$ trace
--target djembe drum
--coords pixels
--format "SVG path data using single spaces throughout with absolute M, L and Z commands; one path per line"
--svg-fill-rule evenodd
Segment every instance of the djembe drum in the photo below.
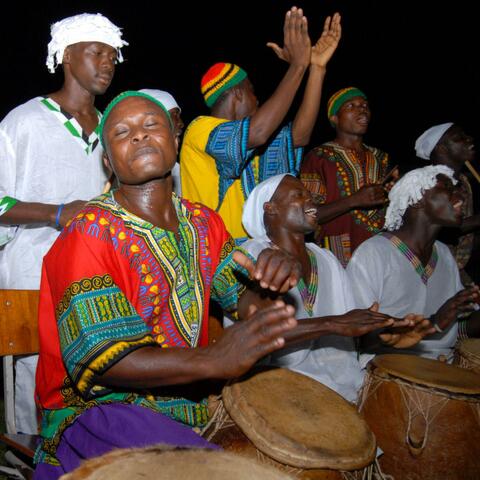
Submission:
M 213 430 L 206 438 L 228 450 L 259 459 L 265 463 L 271 464 L 299 478 L 325 479 L 357 478 L 352 474 L 339 472 L 365 469 L 360 474 L 372 473 L 376 449 L 374 436 L 354 407 L 331 389 L 306 376 L 284 369 L 270 369 L 253 372 L 225 386 L 222 392 L 222 400 L 212 422 Z
M 455 349 L 454 364 L 467 369 L 472 370 L 480 375 L 480 339 L 465 339 L 458 342 Z
M 172 449 L 167 446 L 160 445 L 155 447 L 132 449 L 123 449 L 115 450 L 99 457 L 85 461 L 81 466 L 71 473 L 62 476 L 60 480 L 182 480 L 186 479 L 209 480 L 290 480 L 290 476 L 273 468 L 231 453 L 205 449 Z
M 365 380 L 360 397 L 359 408 L 376 437 L 378 445 L 384 453 L 379 459 L 382 470 L 397 480 L 478 480 L 480 476 L 480 375 L 464 369 L 437 361 L 409 355 L 378 355 L 369 363 Z

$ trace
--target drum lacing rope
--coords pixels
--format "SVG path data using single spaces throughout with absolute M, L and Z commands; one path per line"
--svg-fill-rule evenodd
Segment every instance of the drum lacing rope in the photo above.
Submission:
M 223 428 L 226 428 L 235 425 L 233 421 L 224 406 L 221 395 L 214 398 L 218 403 L 217 407 L 209 420 L 205 426 L 201 429 L 200 434 L 202 436 L 208 441 L 215 437 L 216 433 Z M 211 431 L 208 430 L 214 425 Z
M 346 471 L 342 471 L 341 473 L 344 480 L 395 480 L 393 476 L 384 473 L 381 468 L 377 458 L 376 458 L 374 462 L 367 467 L 362 470 L 351 471 L 351 472 Z

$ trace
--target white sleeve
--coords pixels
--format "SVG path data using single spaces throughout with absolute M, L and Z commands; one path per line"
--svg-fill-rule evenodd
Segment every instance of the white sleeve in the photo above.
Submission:
M 380 252 L 376 251 L 375 245 L 370 245 L 362 244 L 355 252 L 348 264 L 346 269 L 353 295 L 356 308 L 368 308 L 375 302 L 381 303 L 383 291 L 383 270 L 380 256 Z
M 16 198 L 16 153 L 10 138 L 3 128 L 3 121 L 0 127 L 0 200 L 5 196 Z M 1 216 L 0 219 L 0 247 L 10 241 L 14 236 L 17 227 L 15 226 L 5 225 L 1 224 Z

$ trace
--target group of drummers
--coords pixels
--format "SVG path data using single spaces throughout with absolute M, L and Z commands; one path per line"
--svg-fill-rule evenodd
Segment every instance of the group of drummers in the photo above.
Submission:
M 62 90 L 19 106 L 0 123 L 0 158 L 7 164 L 0 175 L 1 288 L 38 288 L 41 264 L 38 365 L 17 362 L 17 383 L 23 382 L 22 368 L 36 370 L 35 401 L 41 413 L 40 440 L 35 457 L 35 479 L 126 478 L 189 476 L 248 478 L 316 478 L 475 479 L 480 469 L 480 290 L 464 271 L 480 219 L 473 215 L 472 190 L 463 169 L 474 157 L 473 139 L 453 122 L 428 128 L 415 142 L 416 154 L 429 164 L 401 175 L 385 153 L 362 142 L 372 114 L 365 93 L 352 86 L 332 94 L 326 110 L 336 137 L 302 157 L 317 119 L 325 70 L 341 38 L 340 14 L 327 18 L 320 39 L 312 45 L 302 9 L 292 7 L 285 15 L 283 46 L 268 44 L 289 67 L 271 97 L 260 106 L 247 73 L 236 64 L 215 63 L 201 79 L 201 92 L 211 113 L 197 118 L 188 126 L 177 161 L 183 125 L 180 106 L 168 92 L 151 89 L 125 91 L 113 98 L 101 116 L 93 107 L 93 99 L 108 88 L 125 44 L 120 29 L 100 14 L 80 14 L 53 24 L 47 64 L 52 72 L 62 63 L 65 79 Z M 305 73 L 309 73 L 302 102 L 292 123 L 283 123 Z M 448 228 L 461 238 L 452 248 L 438 240 Z M 225 328 L 213 339 L 211 323 L 220 320 Z M 229 451 L 261 461 L 248 466 Z M 19 430 L 31 428 L 26 419 L 18 418 Z M 88 203 L 76 195 L 95 197 Z M 77 186 L 89 178 L 80 194 Z

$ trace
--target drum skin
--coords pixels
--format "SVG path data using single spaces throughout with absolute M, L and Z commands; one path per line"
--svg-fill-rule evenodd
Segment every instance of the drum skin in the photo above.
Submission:
M 301 470 L 301 478 L 322 478 L 329 479 L 342 478 L 338 471 L 361 469 L 371 464 L 375 457 L 375 439 L 371 431 L 353 406 L 332 390 L 306 376 L 284 369 L 264 369 L 255 371 L 244 377 L 227 385 L 222 392 L 224 406 L 234 423 L 227 428 L 220 429 L 211 440 L 226 449 L 261 458 L 268 463 L 283 465 L 286 471 L 294 472 L 298 476 Z
M 148 479 L 163 480 L 180 480 L 184 479 L 209 480 L 292 480 L 290 476 L 276 469 L 245 458 L 240 457 L 231 453 L 204 449 L 173 449 L 167 446 L 156 446 L 147 448 L 115 450 L 104 455 L 83 462 L 81 466 L 72 472 L 62 476 L 60 480 L 144 480 Z
M 440 362 L 409 355 L 380 355 L 373 359 L 368 366 L 359 406 L 360 411 L 376 436 L 378 445 L 385 452 L 379 459 L 383 472 L 391 475 L 397 480 L 478 480 L 480 476 L 480 375 Z

